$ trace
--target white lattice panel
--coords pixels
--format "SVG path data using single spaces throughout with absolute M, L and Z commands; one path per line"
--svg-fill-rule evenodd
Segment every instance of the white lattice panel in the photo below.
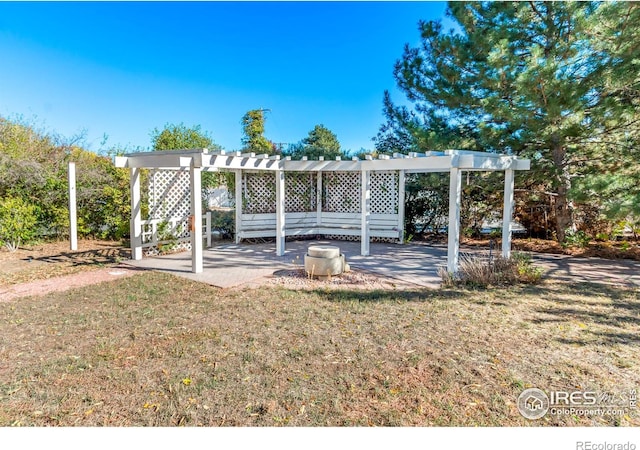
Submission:
M 285 203 L 285 212 L 308 212 L 315 211 L 317 207 L 317 174 L 313 172 L 312 173 L 300 172 L 289 172 L 285 174 L 285 190 L 286 194 Z
M 360 172 L 328 172 L 323 174 L 323 201 L 322 210 L 326 212 L 331 212 L 354 213 L 360 212 L 361 186 L 361 176 Z
M 371 214 L 398 214 L 399 195 L 398 188 L 398 173 L 394 171 L 372 171 L 370 174 L 371 200 Z
M 324 235 L 324 239 L 335 240 L 348 241 L 355 242 L 359 242 L 361 239 L 361 237 L 356 235 Z M 373 242 L 394 243 L 398 241 L 398 238 L 376 237 L 372 237 L 369 239 Z
M 275 186 L 276 180 L 274 172 L 268 172 L 246 173 L 243 174 L 243 213 L 248 214 L 276 213 L 276 191 Z
M 190 213 L 190 179 L 189 172 L 184 171 L 164 170 L 155 170 L 151 173 L 149 185 L 149 218 L 154 219 L 163 219 L 173 217 L 187 217 Z

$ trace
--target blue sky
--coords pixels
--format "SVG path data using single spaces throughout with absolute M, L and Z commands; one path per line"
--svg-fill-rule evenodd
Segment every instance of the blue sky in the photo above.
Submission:
M 230 150 L 240 148 L 242 114 L 251 109 L 267 107 L 266 137 L 276 142 L 297 143 L 317 124 L 323 124 L 336 133 L 344 149 L 372 148 L 371 140 L 383 121 L 382 100 L 384 89 L 391 90 L 393 98 L 402 102 L 403 96 L 396 90 L 392 74 L 395 61 L 401 57 L 404 44 L 416 45 L 419 41 L 418 20 L 444 19 L 445 4 L 441 2 L 196 2 L 0 3 L 0 116 L 20 115 L 64 136 L 71 136 L 85 129 L 90 150 L 119 146 L 149 148 L 151 129 L 170 123 L 200 126 L 211 134 L 215 142 Z M 100 146 L 105 133 L 109 137 L 105 146 Z

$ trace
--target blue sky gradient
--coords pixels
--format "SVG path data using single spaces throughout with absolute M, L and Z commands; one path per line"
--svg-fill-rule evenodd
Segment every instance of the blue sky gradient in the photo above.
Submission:
M 402 102 L 402 95 L 396 90 L 392 74 L 395 61 L 401 57 L 404 44 L 416 45 L 419 41 L 418 20 L 444 19 L 445 2 L 192 2 L 0 3 L 0 115 L 7 117 L 21 115 L 67 137 L 86 129 L 89 148 L 95 151 L 110 147 L 149 148 L 151 129 L 170 123 L 200 126 L 229 151 L 240 148 L 242 114 L 251 109 L 268 107 L 266 137 L 277 143 L 297 143 L 317 124 L 323 124 L 336 133 L 344 149 L 373 148 L 371 140 L 383 122 L 382 107 L 383 90 L 389 89 L 394 99 Z M 100 145 L 104 134 L 108 136 L 106 145 Z

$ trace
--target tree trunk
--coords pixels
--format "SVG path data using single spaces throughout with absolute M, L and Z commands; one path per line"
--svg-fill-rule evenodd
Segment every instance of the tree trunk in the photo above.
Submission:
M 566 235 L 566 230 L 573 226 L 573 219 L 571 206 L 567 199 L 567 193 L 570 186 L 568 185 L 569 181 L 567 178 L 564 183 L 558 186 L 558 194 L 556 198 L 555 208 L 556 224 L 556 234 L 558 242 L 560 243 L 564 242 Z
M 571 179 L 567 169 L 565 160 L 566 156 L 566 149 L 559 139 L 555 142 L 553 150 L 553 157 L 554 163 L 558 172 L 557 179 L 557 195 L 555 199 L 556 237 L 559 243 L 564 242 L 566 235 L 566 230 L 573 226 L 573 221 L 572 208 L 568 198 L 568 193 L 571 186 Z

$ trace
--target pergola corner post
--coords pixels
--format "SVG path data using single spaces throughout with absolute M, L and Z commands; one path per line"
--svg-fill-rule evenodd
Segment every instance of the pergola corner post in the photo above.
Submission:
M 239 244 L 241 240 L 242 226 L 242 211 L 243 207 L 242 188 L 242 170 L 234 170 L 235 178 L 235 243 Z
M 283 170 L 275 170 L 276 182 L 276 252 L 277 256 L 283 256 L 285 252 L 285 175 Z
M 460 168 L 454 167 L 450 169 L 449 215 L 448 238 L 447 269 L 448 272 L 454 274 L 458 272 L 459 258 L 460 224 L 461 193 L 462 181 Z
M 142 231 L 141 208 L 141 191 L 140 187 L 141 171 L 139 168 L 130 168 L 130 184 L 131 206 L 130 233 L 131 256 L 133 260 L 142 260 Z
M 513 213 L 514 197 L 514 170 L 508 168 L 505 172 L 504 199 L 503 216 L 502 243 L 502 255 L 505 259 L 511 257 L 512 226 L 511 225 Z
M 190 177 L 191 221 L 190 225 L 191 237 L 192 269 L 192 273 L 203 273 L 203 248 L 202 225 L 202 206 L 201 183 L 201 167 L 196 167 L 194 159 L 190 165 Z
M 405 202 L 405 170 L 399 170 L 398 173 L 398 221 L 399 243 L 403 244 L 405 240 L 404 231 Z
M 323 172 L 318 170 L 316 177 L 316 227 L 320 227 L 322 223 L 322 209 L 323 187 Z
M 70 241 L 70 250 L 74 251 L 78 251 L 77 226 L 77 212 L 76 189 L 76 169 L 75 162 L 68 162 L 68 180 L 69 202 L 69 213 L 70 229 L 69 233 Z
M 370 252 L 370 206 L 371 193 L 370 178 L 370 172 L 367 170 L 362 170 L 361 173 L 361 256 L 368 256 Z

